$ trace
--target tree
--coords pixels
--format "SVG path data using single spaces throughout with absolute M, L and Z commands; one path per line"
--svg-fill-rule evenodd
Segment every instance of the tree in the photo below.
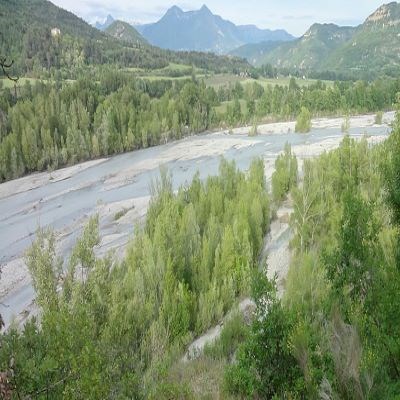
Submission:
M 254 278 L 254 297 L 256 304 L 255 318 L 252 324 L 250 337 L 246 341 L 239 349 L 236 363 L 227 370 L 225 380 L 230 391 L 245 397 L 254 397 L 270 399 L 276 396 L 280 398 L 290 398 L 292 393 L 304 393 L 303 379 L 301 370 L 297 364 L 296 358 L 290 352 L 289 339 L 293 324 L 293 318 L 284 308 L 276 296 L 276 289 L 274 283 L 267 280 L 264 272 L 259 272 Z
M 302 107 L 300 113 L 297 118 L 295 129 L 296 132 L 301 133 L 308 133 L 311 129 L 311 114 L 307 108 L 306 107 Z
M 350 120 L 349 116 L 346 116 L 344 119 L 343 124 L 342 122 L 341 129 L 342 133 L 347 133 L 348 135 L 350 128 Z
M 297 161 L 296 156 L 292 154 L 290 145 L 286 142 L 284 149 L 284 153 L 279 155 L 275 162 L 275 171 L 272 176 L 272 197 L 275 203 L 279 204 L 290 191 L 297 183 Z

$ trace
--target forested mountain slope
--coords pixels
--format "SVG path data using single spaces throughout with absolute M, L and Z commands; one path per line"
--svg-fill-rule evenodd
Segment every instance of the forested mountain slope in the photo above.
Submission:
M 109 25 L 105 30 L 106 34 L 115 38 L 131 44 L 140 46 L 141 45 L 148 45 L 148 42 L 140 34 L 134 27 L 127 23 L 119 20 L 116 20 Z
M 362 24 L 357 27 L 340 27 L 333 24 L 315 24 L 300 38 L 292 42 L 284 43 L 277 47 L 268 45 L 252 46 L 245 46 L 231 53 L 238 56 L 242 56 L 255 65 L 270 64 L 276 67 L 296 70 L 309 71 L 313 70 L 322 71 L 329 71 L 352 74 L 356 77 L 364 76 L 371 77 L 384 73 L 396 77 L 400 69 L 400 3 L 393 2 L 381 6 Z
M 332 52 L 345 43 L 352 37 L 355 29 L 351 27 L 342 27 L 332 24 L 314 24 L 302 37 L 292 42 L 285 43 L 266 54 L 264 58 L 258 61 L 259 64 L 266 63 L 271 63 L 277 67 L 307 69 L 315 69 L 320 67 L 320 66 Z
M 337 70 L 344 70 L 376 72 L 378 73 L 383 72 L 395 76 L 400 71 L 400 3 L 394 2 L 382 6 L 369 17 L 362 25 L 358 27 L 351 39 L 346 43 L 335 51 L 331 55 L 320 67 L 324 69 L 333 68 Z
M 204 55 L 197 53 L 177 53 L 160 49 L 150 46 L 138 47 L 118 40 L 101 32 L 73 14 L 58 7 L 46 0 L 5 0 L 0 2 L 0 31 L 2 39 L 0 43 L 0 53 L 15 61 L 14 73 L 21 74 L 34 71 L 38 74 L 44 70 L 59 69 L 68 74 L 89 65 L 95 66 L 109 64 L 132 67 L 159 68 L 166 66 L 170 62 L 190 64 L 215 70 L 245 70 L 249 68 L 246 62 L 232 58 L 221 58 L 210 54 Z

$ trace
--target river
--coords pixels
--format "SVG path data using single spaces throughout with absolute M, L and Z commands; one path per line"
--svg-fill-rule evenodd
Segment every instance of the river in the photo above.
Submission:
M 149 199 L 151 181 L 158 177 L 160 165 L 165 165 L 172 174 L 174 189 L 189 181 L 198 170 L 202 179 L 217 174 L 221 156 L 235 161 L 239 169 L 246 170 L 254 157 L 261 157 L 265 160 L 267 178 L 271 176 L 275 158 L 282 150 L 286 142 L 298 149 L 302 157 L 314 156 L 316 147 L 321 150 L 337 146 L 343 136 L 338 122 L 326 123 L 307 134 L 283 133 L 271 133 L 250 137 L 239 129 L 230 134 L 226 132 L 207 133 L 164 145 L 132 152 L 50 173 L 36 174 L 0 185 L 0 262 L 3 266 L 3 273 L 0 285 L 0 312 L 7 324 L 30 306 L 34 298 L 34 292 L 23 261 L 24 253 L 34 239 L 38 227 L 53 227 L 59 239 L 58 253 L 63 257 L 68 254 L 85 221 L 96 212 L 100 217 L 100 233 L 103 241 L 97 250 L 100 255 L 111 249 L 122 254 L 126 244 L 132 236 L 134 223 L 144 217 Z M 362 124 L 352 120 L 349 135 L 360 138 L 365 134 L 379 140 L 387 136 L 390 131 L 388 124 L 379 126 L 373 125 L 373 117 L 364 118 Z M 393 120 L 394 114 L 390 113 L 384 115 L 386 123 Z M 116 221 L 115 214 L 123 210 L 124 215 Z M 307 154 L 308 149 L 315 149 Z

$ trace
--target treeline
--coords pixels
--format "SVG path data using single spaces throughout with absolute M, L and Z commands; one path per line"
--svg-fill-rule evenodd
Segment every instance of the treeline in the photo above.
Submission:
M 321 81 L 301 88 L 293 77 L 288 86 L 276 85 L 263 86 L 257 82 L 245 85 L 238 83 L 220 87 L 217 91 L 218 101 L 227 103 L 226 116 L 221 118 L 230 125 L 250 122 L 254 120 L 261 121 L 268 116 L 285 119 L 295 118 L 304 107 L 315 116 L 354 112 L 358 113 L 389 109 L 393 107 L 396 100 L 396 95 L 400 90 L 400 80 L 379 80 L 369 83 L 363 81 L 351 82 L 334 82 L 331 86 Z M 245 101 L 244 107 L 240 103 L 241 99 Z
M 29 172 L 71 164 L 94 158 L 151 146 L 207 129 L 213 120 L 213 106 L 215 102 L 215 94 L 212 89 L 193 82 L 172 83 L 164 81 L 154 83 L 140 80 L 129 80 L 123 75 L 105 75 L 98 84 L 86 79 L 71 84 L 55 85 L 39 83 L 34 86 L 27 85 L 21 89 L 21 96 L 15 105 L 11 93 L 3 98 L 2 106 L 6 113 L 0 123 L 0 180 L 11 179 Z
M 28 83 L 19 90 L 17 100 L 9 89 L 3 89 L 0 101 L 0 181 L 16 178 L 30 172 L 56 168 L 94 158 L 152 146 L 205 130 L 222 126 L 229 127 L 261 121 L 265 118 L 284 119 L 295 118 L 303 108 L 307 114 L 320 115 L 348 112 L 369 112 L 391 108 L 395 100 L 395 93 L 400 90 L 400 80 L 377 81 L 370 84 L 364 82 L 348 83 L 336 83 L 331 87 L 320 82 L 301 89 L 293 78 L 288 86 L 263 86 L 258 83 L 228 85 L 217 90 L 193 79 L 172 82 L 167 80 L 153 81 L 132 78 L 131 74 L 104 70 L 95 81 L 86 75 L 75 83 L 57 80 L 52 83 L 37 82 L 34 86 Z
M 12 329 L 1 336 L 0 369 L 9 382 L 7 387 L 15 398 L 36 397 L 98 399 L 121 399 L 160 398 L 159 393 L 169 393 L 169 388 L 156 386 L 160 376 L 174 358 L 179 357 L 190 340 L 221 319 L 239 297 L 248 293 L 252 272 L 258 265 L 258 257 L 269 223 L 269 203 L 265 182 L 263 161 L 254 160 L 246 174 L 238 171 L 234 163 L 222 160 L 218 176 L 210 177 L 203 183 L 197 174 L 189 186 L 180 188 L 177 194 L 173 193 L 171 179 L 166 171 L 162 171 L 160 179 L 153 186 L 153 194 L 145 225 L 142 229 L 138 229 L 123 261 L 116 265 L 110 257 L 95 259 L 94 248 L 99 241 L 97 218 L 91 218 L 63 271 L 56 256 L 54 235 L 48 231 L 40 231 L 36 240 L 27 254 L 27 264 L 32 276 L 38 304 L 42 310 L 40 326 L 36 320 L 29 321 L 22 330 Z
M 286 291 L 282 301 L 277 298 L 275 285 L 261 275 L 254 283 L 254 294 L 257 306 L 256 316 L 248 338 L 238 351 L 237 360 L 227 371 L 226 380 L 229 390 L 243 397 L 261 398 L 386 399 L 398 398 L 400 394 L 400 322 L 398 311 L 400 304 L 400 275 L 399 238 L 400 211 L 398 174 L 400 169 L 400 115 L 397 114 L 396 124 L 389 139 L 381 145 L 370 147 L 365 139 L 358 143 L 346 137 L 338 150 L 323 155 L 316 160 L 305 160 L 302 185 L 291 189 L 294 211 L 292 217 L 294 258 L 286 281 Z

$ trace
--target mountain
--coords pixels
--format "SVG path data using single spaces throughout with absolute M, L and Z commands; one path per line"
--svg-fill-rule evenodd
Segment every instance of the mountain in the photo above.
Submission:
M 89 65 L 95 66 L 105 64 L 110 64 L 125 67 L 135 67 L 152 69 L 163 68 L 172 63 L 191 65 L 216 72 L 246 71 L 250 68 L 249 64 L 243 60 L 231 57 L 221 57 L 211 54 L 188 52 L 182 53 L 164 50 L 150 45 L 138 47 L 135 42 L 122 41 L 93 27 L 77 16 L 57 6 L 46 0 L 0 0 L 0 54 L 5 56 L 10 60 L 14 60 L 13 73 L 21 75 L 34 70 L 38 73 L 51 70 L 61 69 L 72 75 L 83 67 Z M 135 31 L 130 29 L 123 34 L 132 39 Z
M 352 37 L 348 42 L 331 54 L 329 58 L 323 63 L 321 67 L 326 69 L 331 66 L 338 70 L 349 70 L 356 73 L 361 72 L 368 72 L 385 73 L 394 76 L 398 76 L 400 69 L 400 3 L 393 2 L 381 6 L 371 15 L 367 19 L 363 24 L 359 26 Z
M 151 24 L 136 26 L 137 30 L 152 44 L 166 49 L 177 50 L 189 50 L 213 52 L 219 54 L 224 54 L 244 44 L 257 42 L 265 40 L 279 40 L 283 41 L 293 39 L 293 37 L 285 31 L 281 30 L 276 31 L 262 30 L 253 25 L 237 26 L 231 22 L 223 19 L 219 16 L 215 15 L 205 5 L 199 10 L 185 12 L 177 6 L 172 6 L 158 22 Z
M 318 69 L 330 54 L 351 39 L 356 29 L 352 27 L 340 27 L 334 24 L 313 24 L 310 28 L 301 38 L 291 42 L 282 44 L 278 47 L 268 52 L 264 57 L 259 60 L 259 63 L 270 63 L 279 68 L 295 68 L 304 70 L 311 69 Z
M 283 42 L 286 41 L 290 41 L 294 39 L 294 37 L 283 29 L 274 30 L 264 29 L 260 29 L 254 25 L 238 25 L 237 29 L 239 36 L 242 41 L 247 44 L 253 44 L 270 41 L 270 42 L 279 41 Z
M 234 50 L 231 54 L 245 58 L 254 65 L 270 64 L 278 68 L 285 68 L 306 71 L 329 71 L 354 75 L 373 76 L 384 73 L 394 76 L 400 72 L 400 3 L 394 2 L 380 6 L 373 14 L 368 17 L 364 23 L 356 27 L 342 27 L 332 24 L 314 24 L 301 38 L 288 42 L 282 43 L 277 46 L 268 42 L 255 45 L 246 45 Z
M 23 74 L 37 68 L 44 70 L 64 68 L 69 71 L 76 67 L 87 65 L 116 64 L 123 66 L 134 66 L 150 68 L 162 67 L 168 64 L 168 56 L 163 50 L 152 48 L 137 49 L 132 46 L 130 47 L 114 38 L 103 33 L 72 13 L 61 8 L 46 0 L 1 0 L 0 5 L 0 30 L 2 38 L 0 42 L 0 53 L 15 61 L 15 73 Z
M 96 28 L 99 30 L 104 31 L 115 21 L 113 17 L 110 15 L 108 15 L 104 21 L 103 23 L 102 23 L 98 21 L 94 24 L 95 28 Z
M 281 41 L 265 41 L 263 42 L 246 44 L 237 48 L 233 50 L 229 53 L 230 55 L 240 57 L 248 60 L 252 65 L 259 66 L 265 63 L 264 60 L 266 55 L 279 46 L 284 43 Z
M 106 28 L 104 32 L 108 35 L 125 42 L 137 45 L 147 45 L 148 43 L 140 34 L 134 27 L 127 23 L 119 20 L 115 20 Z

